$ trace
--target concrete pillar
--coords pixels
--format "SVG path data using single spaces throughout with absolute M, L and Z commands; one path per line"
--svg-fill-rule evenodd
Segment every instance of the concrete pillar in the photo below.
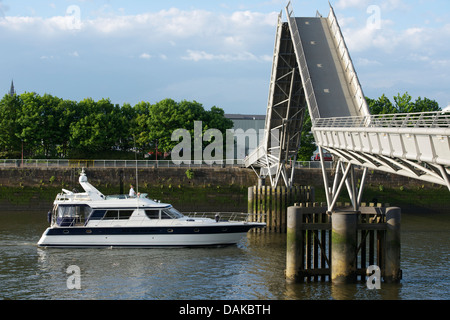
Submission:
M 331 273 L 331 278 L 332 282 L 337 284 L 342 283 L 351 283 L 356 282 L 356 261 L 357 239 L 357 212 L 353 211 L 332 211 L 332 236 Z
M 287 240 L 286 263 L 286 268 L 285 275 L 287 283 L 295 283 L 304 281 L 301 272 L 303 268 L 304 258 L 303 247 L 304 247 L 302 230 L 303 220 L 303 207 L 293 206 L 287 208 Z
M 385 267 L 384 282 L 390 283 L 399 282 L 401 279 L 400 258 L 401 244 L 401 233 L 400 229 L 401 221 L 401 209 L 396 207 L 386 208 L 386 219 L 387 227 L 386 234 L 385 257 Z

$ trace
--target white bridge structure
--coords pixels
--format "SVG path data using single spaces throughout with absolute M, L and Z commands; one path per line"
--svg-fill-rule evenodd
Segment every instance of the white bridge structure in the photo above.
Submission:
M 395 114 L 371 115 L 360 84 L 333 9 L 330 4 L 330 12 L 326 18 L 317 13 L 316 17 L 294 17 L 291 3 L 286 6 L 287 22 L 282 22 L 282 13 L 279 14 L 269 92 L 264 141 L 245 160 L 245 166 L 253 168 L 261 178 L 269 178 L 273 188 L 282 180 L 287 187 L 292 186 L 296 157 L 301 144 L 301 133 L 307 109 L 312 123 L 312 132 L 319 149 L 328 207 L 328 211 L 333 211 L 338 197 L 345 184 L 355 211 L 360 206 L 367 170 L 379 170 L 446 186 L 450 189 L 450 113 L 438 112 L 411 114 Z M 324 164 L 324 148 L 333 154 L 336 161 L 334 180 L 329 179 Z M 359 184 L 355 172 L 355 165 L 364 169 Z

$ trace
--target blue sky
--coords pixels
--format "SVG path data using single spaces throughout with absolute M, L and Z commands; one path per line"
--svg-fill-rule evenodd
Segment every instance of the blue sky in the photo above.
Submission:
M 223 108 L 226 113 L 265 114 L 267 102 L 277 15 L 288 4 L 285 0 L 195 1 L 177 0 L 156 1 L 74 0 L 0 0 L 0 88 L 6 93 L 13 78 L 18 93 L 35 91 L 40 94 L 48 93 L 59 97 L 78 101 L 88 97 L 95 99 L 110 98 L 113 103 L 133 105 L 141 101 L 157 102 L 165 98 L 196 100 L 208 109 L 213 105 Z M 390 99 L 398 93 L 408 92 L 414 99 L 420 96 L 436 100 L 442 108 L 450 104 L 450 2 L 443 0 L 331 0 L 366 97 L 377 98 L 385 93 Z M 329 11 L 328 1 L 310 1 L 292 0 L 295 16 L 315 16 L 317 10 L 325 17 Z

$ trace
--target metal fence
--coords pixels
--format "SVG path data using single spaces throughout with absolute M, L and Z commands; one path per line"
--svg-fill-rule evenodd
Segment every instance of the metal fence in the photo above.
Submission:
M 314 123 L 315 127 L 343 127 L 350 128 L 363 127 L 402 128 L 450 128 L 450 114 L 440 111 L 438 112 L 406 113 L 373 115 L 360 117 L 345 117 L 323 118 L 316 119 Z
M 216 168 L 220 167 L 227 168 L 245 168 L 244 161 L 243 159 L 234 159 L 210 162 L 208 161 L 188 161 L 166 160 L 84 160 L 62 159 L 0 159 L 0 168 L 4 167 L 45 168 L 137 168 Z M 320 161 L 298 161 L 295 168 L 316 169 L 321 168 Z M 329 162 L 325 162 L 326 168 L 332 168 L 332 163 L 330 160 Z

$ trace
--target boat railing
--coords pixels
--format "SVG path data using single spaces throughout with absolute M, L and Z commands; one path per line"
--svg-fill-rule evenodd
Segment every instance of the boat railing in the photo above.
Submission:
M 148 197 L 148 193 L 139 193 L 139 195 L 138 197 L 134 196 L 130 196 L 127 194 L 123 194 L 107 195 L 105 198 L 106 200 L 117 199 L 121 200 L 126 199 L 135 199 L 139 197 L 140 198 L 146 198 Z
M 54 217 L 52 220 L 52 226 L 57 225 L 60 227 L 68 228 L 73 227 L 78 227 L 85 226 L 85 225 L 87 221 L 85 217 L 84 216 L 76 215 L 77 216 L 69 217 Z
M 219 221 L 230 221 L 243 222 L 241 221 L 248 222 L 256 222 L 261 221 L 261 214 L 246 213 L 240 212 L 186 212 L 188 213 L 183 213 L 186 217 L 191 218 L 206 218 L 217 219 L 218 216 Z
M 91 200 L 88 194 L 84 193 L 77 193 L 73 194 L 59 193 L 56 198 L 56 201 L 62 201 L 60 202 L 69 201 L 89 201 Z

